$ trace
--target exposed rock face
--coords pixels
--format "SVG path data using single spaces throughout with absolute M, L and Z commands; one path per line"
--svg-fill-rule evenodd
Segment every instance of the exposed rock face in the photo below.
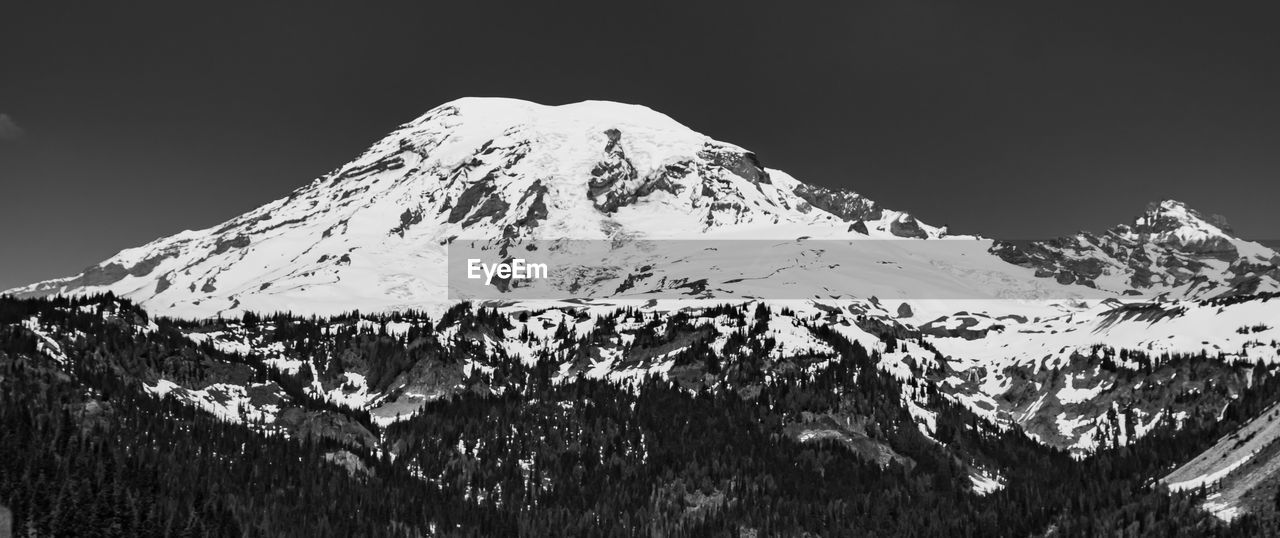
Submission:
M 604 131 L 609 140 L 604 150 L 605 157 L 592 168 L 588 188 L 587 197 L 594 202 L 596 208 L 606 213 L 613 213 L 622 207 L 633 203 L 657 191 L 663 191 L 676 195 L 683 189 L 674 179 L 692 172 L 695 166 L 690 160 L 673 163 L 642 178 L 633 164 L 628 159 L 621 145 L 622 133 L 617 128 Z
M 483 219 L 488 219 L 492 222 L 496 222 L 506 215 L 509 204 L 500 197 L 493 196 L 497 189 L 492 174 L 473 184 L 463 191 L 450 211 L 448 219 L 449 223 L 462 223 L 463 228 L 479 222 Z
M 548 217 L 548 210 L 545 201 L 548 191 L 547 187 L 540 180 L 527 190 L 516 205 L 527 208 L 525 215 L 513 223 L 504 227 L 502 236 L 506 239 L 514 239 L 520 236 L 523 231 L 531 230 L 537 227 L 539 223 Z
M 894 235 L 899 237 L 916 238 L 926 238 L 930 236 L 921 226 L 915 218 L 905 214 L 890 222 L 890 232 Z
M 616 129 L 610 129 L 605 132 L 608 142 L 604 150 L 605 158 L 593 167 L 588 185 L 588 198 L 594 201 L 597 208 L 603 211 L 612 212 L 622 205 L 629 194 L 627 191 L 633 189 L 638 174 L 635 168 L 627 158 L 619 143 L 621 132 Z
M 742 151 L 719 144 L 709 144 L 697 155 L 714 166 L 723 168 L 734 174 L 755 184 L 763 183 L 767 184 L 771 183 L 770 176 L 753 153 Z
M 926 238 L 944 236 L 946 230 L 924 226 L 908 213 L 883 209 L 875 202 L 857 193 L 847 190 L 800 184 L 795 189 L 794 193 L 812 206 L 835 215 L 850 223 L 849 230 L 866 235 L 870 234 L 872 229 L 886 231 L 895 237 L 910 238 Z
M 397 227 L 392 229 L 390 232 L 403 237 L 406 230 L 422 221 L 423 215 L 422 209 L 420 207 L 416 209 L 407 209 L 400 215 L 400 223 Z
M 238 235 L 231 238 L 223 238 L 218 240 L 214 250 L 214 254 L 220 254 L 231 249 L 237 249 L 247 247 L 250 243 L 250 238 L 242 235 Z
M 1273 286 L 1280 282 L 1280 255 L 1268 248 L 1232 235 L 1230 227 L 1221 216 L 1205 217 L 1180 202 L 1165 201 L 1153 204 L 1131 225 L 1119 225 L 1102 234 L 1083 233 L 1039 242 L 996 241 L 991 251 L 1008 262 L 1037 269 L 1037 276 L 1053 278 L 1059 283 L 1084 285 L 1130 295 L 1152 292 L 1164 292 L 1195 297 L 1252 293 L 1264 284 Z
M 883 212 L 874 201 L 868 199 L 854 192 L 840 189 L 829 189 L 824 187 L 807 185 L 799 185 L 794 192 L 813 206 L 838 216 L 847 221 L 873 221 L 880 220 L 883 216 Z

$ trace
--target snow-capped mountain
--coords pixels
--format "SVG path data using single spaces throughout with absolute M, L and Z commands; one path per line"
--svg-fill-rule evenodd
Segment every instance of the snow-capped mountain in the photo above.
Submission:
M 1101 234 L 1085 232 L 1048 241 L 1027 243 L 999 242 L 992 251 L 1009 262 L 1036 269 L 1039 276 L 1050 277 L 1064 284 L 1078 284 L 1130 295 L 1167 294 L 1172 297 L 1206 297 L 1277 290 L 1280 286 L 1280 254 L 1264 245 L 1236 237 L 1225 218 L 1217 215 L 1207 217 L 1177 201 L 1168 200 L 1152 204 L 1132 225 L 1119 225 Z
M 606 102 L 545 106 L 516 100 L 467 98 L 445 104 L 393 131 L 353 161 L 282 198 L 212 228 L 176 234 L 121 253 L 76 275 L 9 291 L 21 297 L 112 292 L 157 314 L 188 318 L 286 311 L 301 315 L 423 310 L 440 315 L 449 305 L 449 245 L 477 242 L 490 251 L 567 239 L 629 244 L 663 240 L 773 241 L 762 263 L 737 272 L 670 253 L 651 252 L 651 260 L 618 257 L 611 268 L 570 286 L 591 291 L 628 289 L 636 297 L 703 279 L 705 287 L 743 298 L 742 282 L 764 282 L 789 291 L 764 335 L 778 346 L 778 361 L 799 360 L 819 350 L 809 324 L 836 327 L 844 336 L 884 356 L 880 367 L 903 379 L 922 382 L 999 426 L 1018 425 L 1039 441 L 1085 454 L 1101 445 L 1130 443 L 1162 421 L 1177 421 L 1226 401 L 1198 396 L 1206 379 L 1226 379 L 1230 391 L 1248 384 L 1243 364 L 1277 362 L 1276 328 L 1259 322 L 1280 316 L 1266 293 L 1279 289 L 1276 252 L 1235 236 L 1221 218 L 1207 218 L 1177 202 L 1158 203 L 1132 225 L 1040 243 L 1018 244 L 952 234 L 854 193 L 809 185 L 769 167 L 744 148 L 710 139 L 649 108 Z M 715 301 L 638 301 L 651 318 L 634 329 L 647 331 L 675 312 L 697 312 L 678 342 L 639 354 L 625 338 L 565 352 L 557 326 L 582 336 L 595 330 L 594 319 L 621 315 L 616 301 L 512 301 L 493 302 L 514 320 L 535 311 L 534 321 L 508 322 L 521 329 L 485 338 L 485 350 L 534 361 L 540 355 L 559 355 L 564 371 L 611 379 L 669 374 L 700 338 L 717 354 L 741 327 L 720 320 Z M 366 399 L 353 403 L 389 420 L 436 394 L 409 381 L 376 386 L 353 380 L 349 385 L 316 389 L 316 395 L 342 400 L 353 391 Z M 261 351 L 248 336 L 227 334 L 225 343 L 237 352 Z M 822 254 L 834 244 L 842 251 L 838 264 Z M 421 374 L 432 379 L 439 373 L 423 365 Z
M 539 239 L 649 240 L 670 239 L 891 239 L 944 237 L 945 231 L 852 193 L 809 186 L 778 170 L 764 168 L 750 151 L 700 135 L 666 116 L 643 107 L 602 101 L 550 107 L 516 100 L 465 98 L 443 105 L 400 127 L 354 160 L 283 198 L 209 229 L 184 232 L 129 249 L 73 277 L 43 282 L 12 291 L 19 296 L 112 291 L 163 314 L 194 317 L 251 310 L 328 314 L 354 309 L 383 310 L 445 303 L 447 244 L 459 238 L 488 240 L 500 245 Z M 989 242 L 971 237 L 975 244 L 949 266 L 962 273 L 995 272 L 987 288 L 1004 290 L 1012 280 L 1051 296 L 1070 295 L 1052 282 L 1037 282 L 1031 271 L 982 258 Z M 938 263 L 917 258 L 918 273 L 937 272 Z M 898 263 L 911 256 L 876 253 L 884 263 Z M 987 297 L 995 292 L 985 289 L 972 292 Z M 689 276 L 707 268 L 688 267 Z
M 610 268 L 561 285 L 581 296 L 627 289 L 635 297 L 719 275 L 700 296 L 762 297 L 761 281 L 789 290 L 782 298 L 1079 298 L 1174 292 L 1191 297 L 1277 290 L 1276 252 L 1233 236 L 1222 219 L 1208 219 L 1174 201 L 1155 206 L 1133 226 L 1120 226 L 1100 236 L 1082 234 L 1048 242 L 1022 245 L 954 235 L 854 193 L 804 184 L 782 171 L 766 168 L 752 152 L 702 135 L 649 108 L 604 101 L 549 107 L 513 99 L 465 98 L 437 107 L 376 142 L 358 158 L 284 197 L 219 225 L 199 231 L 185 231 L 121 253 L 74 276 L 11 290 L 16 296 L 112 292 L 165 315 L 197 317 L 253 311 L 290 311 L 302 314 L 333 314 L 348 310 L 441 309 L 449 304 L 448 247 L 459 239 L 484 241 L 482 249 L 505 253 L 510 245 L 541 240 L 599 240 L 613 244 L 670 239 L 737 240 L 843 240 L 840 260 L 821 257 L 829 244 L 778 257 L 747 272 L 727 274 L 721 264 L 692 261 L 682 253 L 645 252 L 650 259 L 618 257 Z M 917 239 L 949 239 L 923 247 Z

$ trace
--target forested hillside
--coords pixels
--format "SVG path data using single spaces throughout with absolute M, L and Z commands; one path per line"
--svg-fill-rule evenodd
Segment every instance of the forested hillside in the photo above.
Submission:
M 479 333 L 509 330 L 512 320 L 486 309 L 457 309 L 448 322 L 470 330 L 392 338 L 355 332 L 342 339 L 315 329 L 326 322 L 312 318 L 240 319 L 234 323 L 272 323 L 294 342 L 293 356 L 341 350 L 322 372 L 309 365 L 290 370 L 253 353 L 237 355 L 188 337 L 192 324 L 153 318 L 125 300 L 99 298 L 0 301 L 0 503 L 12 509 L 16 532 L 44 536 L 1097 536 L 1239 536 L 1280 531 L 1267 515 L 1244 516 L 1226 525 L 1197 507 L 1203 492 L 1171 493 L 1154 481 L 1278 399 L 1280 379 L 1268 368 L 1255 368 L 1251 383 L 1220 416 L 1190 416 L 1176 431 L 1172 422 L 1135 442 L 1079 459 L 1026 438 L 1016 426 L 998 430 L 920 379 L 900 380 L 878 367 L 879 357 L 832 329 L 810 327 L 834 353 L 817 368 L 787 368 L 748 354 L 725 362 L 695 347 L 682 362 L 703 364 L 698 374 L 736 381 L 698 384 L 669 375 L 619 381 L 562 375 L 550 356 L 529 361 L 465 344 Z M 464 389 L 440 396 L 396 421 L 376 422 L 366 411 L 317 396 L 307 388 L 358 362 L 366 364 L 371 387 L 417 367 L 483 360 L 456 383 Z M 176 380 L 192 391 L 233 383 L 246 387 L 247 401 L 276 415 L 270 422 L 245 406 L 238 419 L 156 388 L 160 379 Z M 933 424 L 925 425 L 912 405 L 930 410 Z M 1000 485 L 983 489 L 978 477 L 993 477 Z

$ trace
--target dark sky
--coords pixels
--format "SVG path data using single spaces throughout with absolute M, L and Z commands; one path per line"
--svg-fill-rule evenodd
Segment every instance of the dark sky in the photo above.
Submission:
M 0 7 L 0 289 L 75 272 L 118 251 L 183 229 L 208 227 L 276 198 L 350 159 L 395 126 L 453 98 L 471 95 L 517 97 L 554 105 L 595 98 L 646 104 L 707 135 L 753 149 L 765 163 L 811 183 L 846 187 L 954 230 L 1010 238 L 1045 237 L 1127 221 L 1150 201 L 1172 196 L 1210 213 L 1223 213 L 1246 237 L 1280 237 L 1280 35 L 1275 14 L 1211 1 L 1178 7 L 1159 2 L 731 2 L 421 2 L 272 3 L 102 2 L 83 3 L 33 2 Z

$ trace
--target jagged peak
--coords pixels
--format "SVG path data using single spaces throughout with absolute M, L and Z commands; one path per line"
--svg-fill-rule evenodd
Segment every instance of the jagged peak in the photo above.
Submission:
M 1181 201 L 1173 199 L 1164 199 L 1148 203 L 1148 211 L 1161 211 L 1184 210 L 1190 209 L 1188 205 Z
M 1226 218 L 1220 215 L 1214 214 L 1206 216 L 1183 202 L 1172 199 L 1166 199 L 1149 203 L 1145 213 L 1135 221 L 1135 227 L 1139 230 L 1157 233 L 1172 232 L 1182 229 L 1190 229 L 1230 237 L 1233 231 Z

